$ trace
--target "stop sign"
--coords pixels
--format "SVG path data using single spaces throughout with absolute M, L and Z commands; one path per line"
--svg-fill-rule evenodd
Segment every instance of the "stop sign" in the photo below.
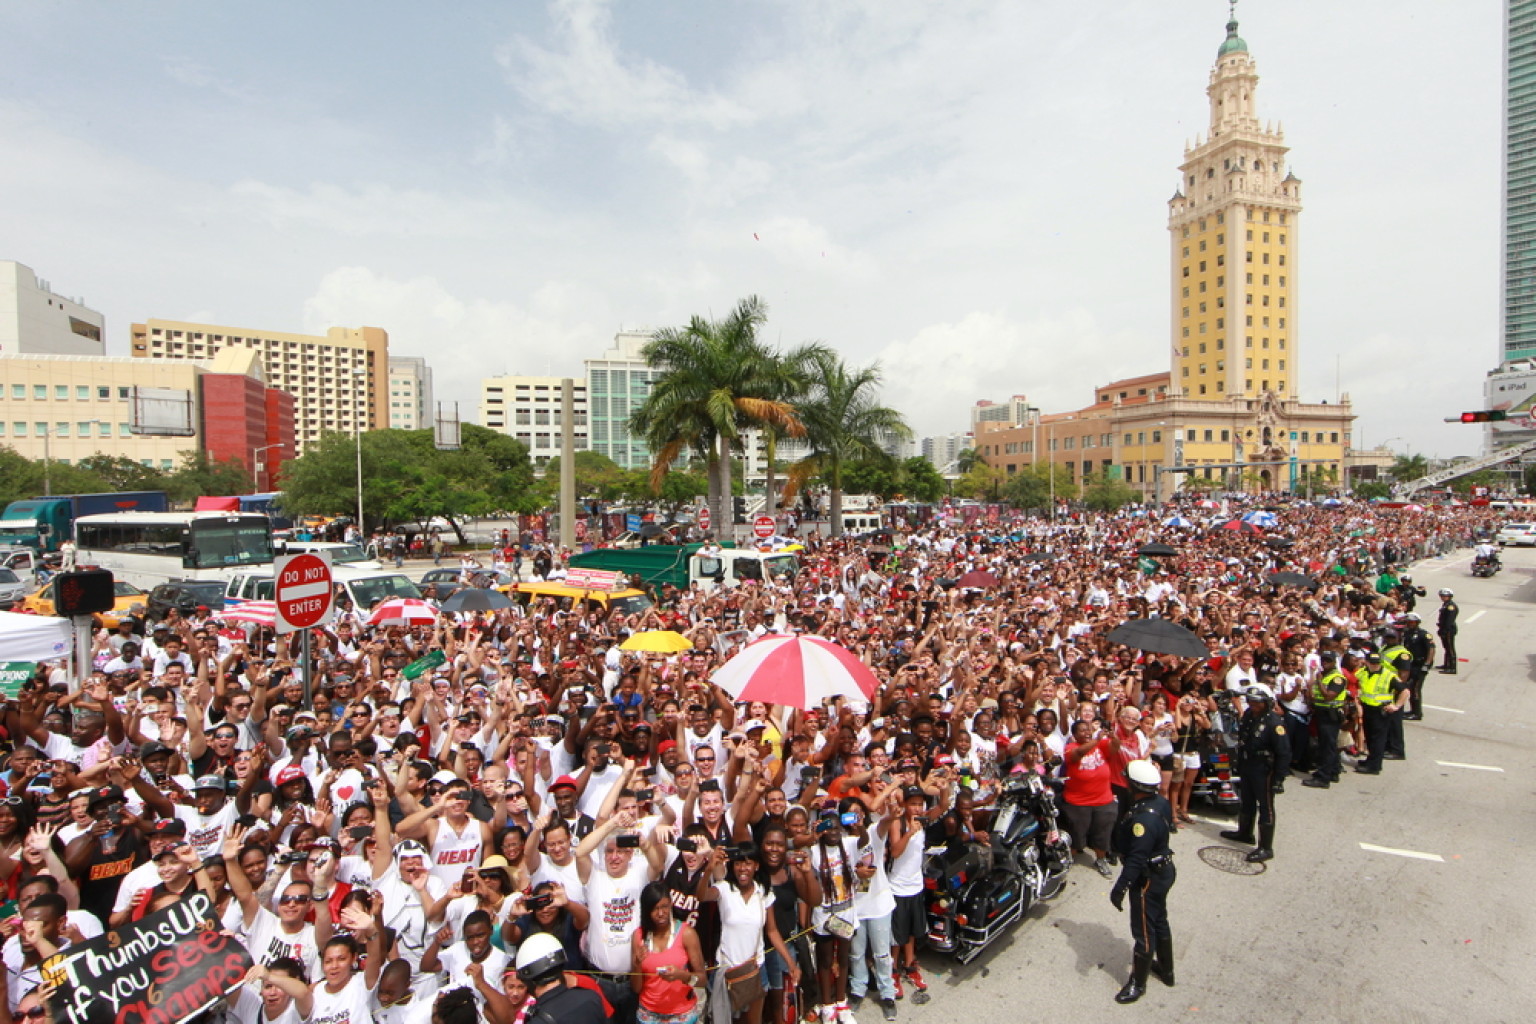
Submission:
M 275 598 L 278 632 L 287 632 L 308 628 L 330 621 L 334 614 L 332 571 L 328 555 L 304 553 L 275 559 Z
M 760 515 L 754 518 L 753 530 L 756 537 L 765 539 L 771 537 L 775 533 L 776 527 L 775 521 L 772 516 L 764 515 Z
M 697 515 L 697 521 L 698 525 L 701 529 L 706 531 L 710 529 L 712 521 L 712 515 L 710 509 L 706 506 L 699 508 Z

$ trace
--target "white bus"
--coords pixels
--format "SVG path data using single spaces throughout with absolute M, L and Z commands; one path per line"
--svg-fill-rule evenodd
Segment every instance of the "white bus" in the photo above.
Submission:
M 270 520 L 261 513 L 213 512 L 124 512 L 79 517 L 74 523 L 77 565 L 98 567 L 112 571 L 116 578 L 146 589 L 173 580 L 228 580 L 235 572 L 263 566 L 270 573 L 274 557 Z

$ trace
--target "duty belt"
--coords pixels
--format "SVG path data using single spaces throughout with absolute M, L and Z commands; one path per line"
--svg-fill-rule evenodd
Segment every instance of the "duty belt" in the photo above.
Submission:
M 1148 869 L 1159 869 L 1167 866 L 1171 866 L 1173 861 L 1173 853 L 1171 850 L 1148 859 L 1147 864 Z

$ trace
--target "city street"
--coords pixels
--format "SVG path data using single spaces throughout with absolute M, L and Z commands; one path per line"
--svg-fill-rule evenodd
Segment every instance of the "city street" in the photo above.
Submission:
M 1460 675 L 1429 675 L 1424 721 L 1406 723 L 1407 762 L 1386 762 L 1382 776 L 1355 775 L 1347 766 L 1343 782 L 1327 790 L 1304 789 L 1294 777 L 1277 803 L 1276 859 L 1258 876 L 1231 875 L 1204 864 L 1196 851 L 1223 843 L 1216 834 L 1231 825 L 1192 805 L 1192 813 L 1208 819 L 1174 837 L 1179 877 L 1168 902 L 1177 958 L 1177 987 L 1169 990 L 1152 978 L 1146 997 L 1130 1008 L 1113 1004 L 1130 962 L 1129 925 L 1107 900 L 1111 884 L 1084 867 L 1058 902 L 1034 911 L 1009 937 L 964 968 L 928 957 L 932 1001 L 923 1007 L 901 1004 L 902 1021 L 1099 1021 L 1123 1018 L 1165 1021 L 1513 1021 L 1527 1018 L 1536 994 L 1529 953 L 1535 944 L 1536 804 L 1532 801 L 1536 714 L 1536 550 L 1506 549 L 1504 571 L 1490 581 L 1471 578 L 1468 552 L 1416 565 L 1415 581 L 1429 591 L 1417 609 L 1433 632 L 1438 588 L 1451 587 L 1461 608 Z

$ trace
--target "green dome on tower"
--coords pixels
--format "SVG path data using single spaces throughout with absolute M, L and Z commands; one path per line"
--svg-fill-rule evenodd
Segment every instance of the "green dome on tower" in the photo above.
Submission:
M 1247 53 L 1248 49 L 1246 42 L 1237 34 L 1238 24 L 1235 18 L 1226 24 L 1227 36 L 1218 49 L 1218 59 L 1230 53 L 1238 52 Z

